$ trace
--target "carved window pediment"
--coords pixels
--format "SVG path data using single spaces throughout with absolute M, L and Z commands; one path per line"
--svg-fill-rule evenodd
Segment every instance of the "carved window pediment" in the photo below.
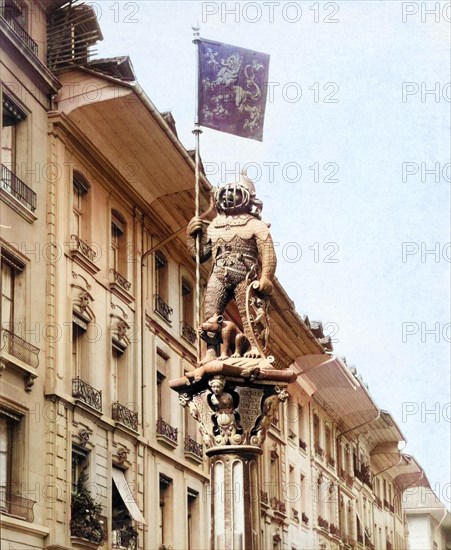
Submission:
M 77 285 L 73 285 L 74 294 L 73 299 L 73 309 L 74 317 L 76 317 L 81 321 L 87 324 L 95 318 L 91 305 L 94 299 L 90 293 L 86 290 L 82 288 Z M 81 323 L 74 320 L 75 323 L 79 325 L 86 330 L 88 327 L 83 327 Z
M 122 319 L 117 317 L 113 317 L 111 326 L 112 342 L 114 348 L 123 353 L 131 343 L 130 337 L 128 335 L 128 331 L 130 330 L 130 326 L 127 322 Z

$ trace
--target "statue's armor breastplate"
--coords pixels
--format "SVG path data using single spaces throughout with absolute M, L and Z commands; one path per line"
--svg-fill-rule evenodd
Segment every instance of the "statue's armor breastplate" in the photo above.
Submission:
M 212 254 L 215 266 L 231 271 L 245 275 L 258 266 L 258 249 L 254 238 L 246 240 L 236 235 L 230 240 L 225 240 L 219 237 L 212 247 Z
M 236 216 L 218 215 L 211 223 L 208 230 L 208 237 L 211 243 L 212 256 L 215 268 L 223 268 L 230 277 L 238 282 L 244 278 L 248 273 L 252 272 L 252 278 L 258 277 L 259 255 L 257 243 L 257 234 L 267 231 L 267 226 L 263 224 L 250 214 L 242 214 Z

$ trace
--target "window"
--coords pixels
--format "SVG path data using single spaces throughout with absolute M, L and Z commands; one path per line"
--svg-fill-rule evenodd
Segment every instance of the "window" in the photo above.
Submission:
M 126 360 L 126 353 L 113 346 L 112 349 L 112 385 L 113 383 L 112 392 L 112 401 L 117 401 L 123 405 L 128 404 L 128 376 Z
M 3 16 L 7 21 L 13 20 L 21 26 L 25 31 L 27 28 L 27 15 L 26 8 L 20 0 L 3 0 L 0 4 L 0 9 Z
M 112 471 L 112 476 L 113 480 L 112 489 L 112 548 L 123 549 L 130 549 L 138 547 L 137 542 L 138 532 L 134 526 L 134 521 L 138 522 L 145 525 L 146 522 L 133 495 L 125 477 L 126 472 L 113 466 Z
M 33 521 L 33 509 L 34 501 L 21 496 L 18 491 L 21 484 L 20 474 L 24 455 L 23 434 L 23 417 L 21 414 L 6 408 L 0 407 L 0 512 L 10 514 L 30 522 Z
M 13 424 L 21 419 L 11 419 L 11 417 L 0 413 L 0 507 L 2 511 L 8 511 L 5 509 L 6 503 L 6 492 L 9 490 L 11 483 L 12 449 L 12 438 Z
M 288 430 L 288 435 L 289 439 L 295 441 L 296 435 L 296 424 L 298 420 L 297 416 L 298 410 L 297 403 L 295 399 L 290 395 L 287 404 L 287 408 Z
M 26 121 L 27 115 L 23 109 L 12 98 L 5 90 L 2 90 L 2 111 L 1 132 L 2 136 L 0 153 L 1 171 L 0 175 L 1 181 L 1 190 L 12 196 L 29 210 L 35 211 L 37 202 L 35 192 L 22 181 L 18 178 L 19 168 L 27 163 L 26 151 L 27 143 L 27 125 Z M 7 200 L 7 196 L 4 196 L 4 200 L 12 207 L 18 206 L 16 201 Z
M 182 290 L 182 320 L 186 323 L 192 327 L 194 326 L 194 294 L 192 284 L 185 278 L 183 278 L 181 292 Z
M 90 382 L 90 375 L 88 351 L 89 342 L 86 337 L 88 324 L 77 316 L 73 314 L 72 333 L 72 377 L 75 378 L 79 377 L 86 382 Z
M 90 188 L 90 185 L 84 176 L 79 171 L 74 171 L 73 176 L 73 226 L 72 230 L 75 235 L 80 238 L 87 238 L 87 229 L 86 225 L 88 221 L 87 202 L 87 195 Z
M 324 451 L 321 446 L 320 431 L 320 420 L 319 418 L 315 413 L 313 417 L 314 439 L 315 451 L 317 455 L 323 457 L 324 453 Z
M 327 425 L 324 431 L 324 435 L 326 442 L 326 456 L 328 464 L 333 467 L 335 466 L 334 452 L 332 434 L 332 430 Z
M 121 214 L 117 211 L 113 209 L 112 213 L 111 224 L 111 238 L 112 260 L 112 267 L 116 272 L 126 276 L 126 224 L 125 220 Z
M 1 163 L 13 174 L 17 174 L 18 170 L 18 162 L 26 160 L 21 157 L 18 146 L 25 131 L 25 126 L 22 124 L 27 117 L 25 112 L 12 97 L 3 89 L 2 98 L 2 129 L 1 152 Z
M 157 348 L 156 358 L 157 382 L 157 418 L 163 418 L 169 412 L 167 406 L 168 397 L 167 395 L 167 387 L 166 378 L 167 374 L 169 357 L 161 350 Z
M 158 543 L 160 547 L 164 545 L 169 546 L 172 542 L 172 523 L 173 519 L 172 512 L 172 480 L 160 473 L 159 482 L 159 524 Z
M 280 473 L 279 456 L 276 449 L 270 452 L 270 497 L 273 499 L 279 499 L 280 493 Z
M 77 490 L 77 485 L 79 481 L 81 473 L 88 469 L 88 459 L 89 451 L 83 447 L 78 445 L 73 445 L 72 448 L 71 480 L 72 484 L 72 491 L 74 494 Z
M 339 524 L 341 532 L 344 535 L 348 535 L 348 531 L 346 519 L 347 519 L 347 511 L 345 502 L 343 496 L 340 496 L 339 507 Z
M 160 251 L 155 253 L 155 269 L 156 277 L 155 275 L 156 285 L 156 292 L 166 303 L 168 300 L 168 264 L 166 256 Z
M 24 264 L 15 256 L 4 249 L 1 249 L 1 278 L 0 282 L 1 290 L 1 303 L 0 308 L 1 328 L 8 330 L 12 333 L 16 333 L 20 332 L 21 325 L 23 322 L 25 313 L 23 299 L 24 295 L 24 291 L 22 287 L 24 282 L 23 279 Z
M 198 492 L 192 489 L 188 488 L 187 493 L 187 550 L 196 550 L 200 548 L 199 529 L 199 505 Z

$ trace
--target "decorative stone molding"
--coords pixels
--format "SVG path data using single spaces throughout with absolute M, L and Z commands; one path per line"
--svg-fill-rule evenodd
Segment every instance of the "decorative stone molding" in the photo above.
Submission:
M 79 444 L 83 447 L 84 447 L 88 444 L 90 436 L 90 433 L 85 429 L 83 428 L 78 431 L 77 436 L 79 440 Z
M 73 310 L 75 314 L 87 323 L 95 319 L 95 315 L 91 307 L 91 305 L 94 300 L 93 296 L 89 292 L 78 285 L 72 283 L 73 306 Z
M 111 318 L 111 323 L 110 328 L 113 347 L 115 347 L 118 351 L 123 352 L 127 349 L 131 342 L 128 333 L 130 329 L 130 325 L 121 317 L 114 314 L 110 314 Z

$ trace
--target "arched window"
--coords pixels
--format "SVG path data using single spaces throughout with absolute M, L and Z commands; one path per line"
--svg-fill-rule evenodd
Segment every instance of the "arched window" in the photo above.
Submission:
M 126 222 L 121 213 L 116 210 L 112 210 L 111 217 L 111 239 L 112 261 L 112 269 L 116 272 L 126 277 L 127 276 L 126 269 Z
M 87 195 L 90 189 L 90 185 L 86 178 L 78 171 L 74 171 L 72 180 L 73 186 L 73 223 L 72 232 L 79 238 L 86 238 L 88 218 L 87 205 Z

